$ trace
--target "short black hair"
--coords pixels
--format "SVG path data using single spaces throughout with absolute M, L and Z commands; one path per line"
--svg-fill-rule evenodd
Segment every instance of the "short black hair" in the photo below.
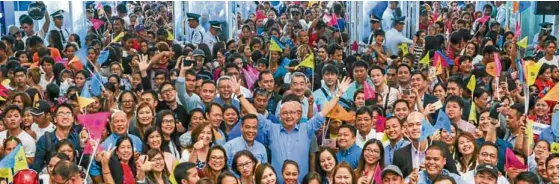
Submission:
M 377 65 L 374 65 L 369 69 L 368 74 L 372 74 L 370 73 L 374 70 L 379 70 L 382 74 L 383 75 L 387 74 L 386 73 L 386 71 L 384 69 Z
M 547 158 L 545 163 L 546 167 L 547 168 L 548 168 L 549 162 L 554 159 L 557 158 L 559 158 L 559 154 L 557 153 L 554 153 L 550 154 Z
M 484 47 L 483 50 L 483 54 L 493 54 L 494 52 L 498 52 L 498 50 L 495 46 L 491 45 L 488 45 Z
M 448 96 L 445 102 L 445 106 L 449 105 L 448 104 L 448 103 L 453 102 L 457 103 L 459 105 L 461 109 L 464 109 L 464 103 L 462 99 L 461 98 L 461 97 L 454 95 L 450 95 L 452 96 Z
M 522 181 L 533 184 L 537 184 L 539 183 L 539 179 L 537 175 L 535 173 L 526 171 L 518 174 L 516 178 L 515 176 L 514 184 L 517 184 L 521 182 Z
M 357 130 L 355 126 L 348 124 L 344 124 L 340 126 L 338 130 L 340 131 L 341 129 L 345 128 L 349 129 L 352 134 L 353 137 L 356 137 Z
M 173 173 L 175 177 L 176 183 L 181 183 L 181 180 L 187 180 L 189 174 L 188 171 L 189 170 L 193 168 L 197 169 L 196 168 L 196 164 L 189 162 L 182 162 L 177 165 L 173 171 Z
M 434 179 L 433 183 L 435 183 L 439 181 L 449 181 L 453 184 L 456 184 L 456 181 L 451 176 L 445 175 L 439 175 Z
M 468 60 L 472 62 L 473 58 L 470 56 L 464 55 L 460 57 L 459 58 L 459 62 L 462 63 Z
M 369 67 L 367 63 L 363 61 L 359 60 L 355 62 L 354 61 L 352 68 L 353 70 L 357 68 L 362 67 L 365 69 L 368 69 Z
M 7 108 L 6 106 L 2 112 L 2 118 L 6 117 L 5 116 L 9 111 L 16 110 L 20 116 L 23 116 L 23 112 L 22 109 L 19 108 L 19 106 L 13 105 L 8 105 Z
M 322 75 L 324 75 L 328 73 L 332 73 L 336 75 L 339 75 L 339 71 L 337 67 L 332 64 L 328 63 L 329 64 L 325 64 L 322 69 Z
M 366 106 L 363 106 L 359 108 L 356 111 L 355 116 L 357 117 L 358 115 L 367 114 L 371 116 L 373 115 L 373 113 L 371 109 Z
M 254 119 L 258 121 L 258 116 L 254 114 L 247 114 L 243 116 L 242 119 L 242 126 L 245 122 L 245 120 L 252 119 Z
M 496 152 L 500 151 L 499 150 L 498 146 L 494 143 L 493 142 L 485 141 L 485 142 L 481 144 L 479 151 L 478 155 L 479 154 L 480 154 L 481 149 L 482 151 L 482 147 L 489 146 L 490 146 L 496 149 Z

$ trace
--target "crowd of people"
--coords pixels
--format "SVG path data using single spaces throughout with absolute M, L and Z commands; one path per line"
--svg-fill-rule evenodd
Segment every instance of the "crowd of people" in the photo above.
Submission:
M 295 184 L 450 184 L 559 184 L 558 135 L 558 43 L 550 23 L 541 23 L 539 34 L 527 38 L 507 23 L 505 2 L 421 2 L 418 30 L 411 38 L 402 33 L 405 24 L 415 24 L 402 14 L 397 1 L 391 1 L 383 12 L 370 12 L 369 36 L 361 40 L 349 40 L 347 2 L 324 1 L 312 2 L 256 2 L 256 11 L 247 17 L 237 13 L 237 24 L 230 39 L 224 36 L 227 24 L 209 17 L 202 23 L 200 14 L 186 13 L 180 25 L 174 25 L 172 2 L 129 1 L 116 4 L 93 2 L 86 2 L 87 34 L 69 32 L 63 24 L 65 12 L 59 11 L 49 14 L 41 3 L 34 4 L 38 11 L 19 17 L 21 29 L 13 25 L 0 41 L 0 97 L 1 113 L 0 134 L 2 162 L 22 149 L 27 159 L 14 159 L 28 164 L 28 169 L 14 170 L 14 178 L 6 178 L 15 183 L 79 183 L 274 184 L 278 183 Z M 46 19 L 43 27 L 33 27 L 36 19 Z

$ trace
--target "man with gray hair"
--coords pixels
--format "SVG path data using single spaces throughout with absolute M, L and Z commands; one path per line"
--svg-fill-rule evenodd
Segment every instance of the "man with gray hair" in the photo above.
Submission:
M 313 105 L 308 102 L 308 98 L 305 95 L 305 91 L 306 93 L 308 83 L 307 78 L 307 77 L 304 73 L 298 72 L 296 72 L 291 75 L 290 80 L 290 89 L 291 93 L 292 93 L 299 97 L 299 101 L 302 102 L 302 112 L 301 116 L 304 121 L 308 119 L 309 107 Z M 276 116 L 280 116 L 280 110 L 282 102 L 283 101 L 279 101 L 276 110 Z M 310 113 L 314 114 L 316 113 L 312 112 Z M 310 110 L 313 111 L 313 109 Z
M 240 113 L 240 105 L 238 100 L 232 98 L 233 91 L 231 85 L 230 86 L 231 81 L 231 77 L 227 76 L 221 76 L 217 81 L 218 94 L 219 95 L 214 98 L 214 102 L 219 104 L 222 106 L 227 105 L 225 104 L 230 105 L 237 109 Z

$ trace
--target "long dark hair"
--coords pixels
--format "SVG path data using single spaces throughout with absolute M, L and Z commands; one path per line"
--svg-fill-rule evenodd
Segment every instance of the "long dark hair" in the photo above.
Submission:
M 358 165 L 356 169 L 356 174 L 360 176 L 361 176 L 366 166 L 366 162 L 364 156 L 366 149 L 369 145 L 374 144 L 378 146 L 379 148 L 380 153 L 380 157 L 377 163 L 377 164 L 381 164 L 379 166 L 380 168 L 384 168 L 384 149 L 383 145 L 380 140 L 374 139 L 369 139 L 364 145 L 363 150 L 361 154 L 360 158 L 358 162 Z
M 461 168 L 460 172 L 466 172 L 470 170 L 474 170 L 476 166 L 477 159 L 477 155 L 479 148 L 473 135 L 467 132 L 460 132 L 457 137 L 453 146 L 456 150 L 454 153 L 454 157 L 456 161 L 460 164 Z M 460 137 L 464 137 L 470 141 L 473 144 L 474 148 L 471 158 L 468 162 L 469 163 L 464 163 L 462 160 L 463 155 L 459 150 L 459 139 Z
M 219 145 L 218 145 L 211 147 L 208 151 L 206 158 L 206 162 L 207 166 L 203 169 L 203 171 L 206 177 L 213 179 L 216 183 L 218 176 L 216 176 L 212 170 L 213 170 L 208 164 L 211 158 L 210 158 L 213 151 L 220 151 L 223 153 L 224 157 L 224 166 L 219 172 L 221 173 L 229 170 L 228 166 L 227 162 L 228 163 L 227 153 L 223 147 Z
M 125 141 L 129 141 L 133 150 L 133 154 L 134 152 L 134 144 L 132 140 L 128 135 L 123 135 L 125 136 L 122 136 L 117 140 L 115 150 L 113 153 L 112 157 L 117 158 L 120 162 L 120 159 L 117 154 L 120 145 Z M 137 170 L 136 171 L 135 160 L 134 155 L 131 155 L 131 157 L 128 162 L 127 164 L 130 168 L 134 176 L 136 176 Z M 109 124 L 108 122 L 107 124 Z
M 155 126 L 150 126 L 152 127 L 147 128 L 145 132 L 144 133 L 143 142 L 144 140 L 144 150 L 155 149 L 156 149 L 157 148 L 151 148 L 150 147 L 148 144 L 148 140 L 149 136 L 155 132 L 159 133 L 160 134 L 161 144 L 159 148 L 158 147 L 157 149 L 161 150 L 163 150 L 163 134 L 160 128 Z
M 315 158 L 316 158 L 316 170 L 319 175 L 323 178 L 323 180 L 327 179 L 329 177 L 326 171 L 323 170 L 320 163 L 320 156 L 323 152 L 327 152 L 332 155 L 332 156 L 335 161 L 335 167 L 338 163 L 338 160 L 337 160 L 335 151 L 333 149 L 324 147 L 326 148 L 320 148 L 320 150 L 317 154 Z
M 56 30 L 53 30 L 49 31 L 49 42 L 51 46 L 59 50 L 60 52 L 63 51 L 62 36 L 60 32 Z
M 255 184 L 261 184 L 261 180 L 264 173 L 264 170 L 268 168 L 272 170 L 274 174 L 275 175 L 276 175 L 276 171 L 275 170 L 269 163 L 264 163 L 266 164 L 260 164 L 256 167 L 255 172 Z M 278 183 L 278 176 L 276 176 L 277 180 L 276 179 L 276 183 Z
M 153 158 L 158 155 L 158 154 L 162 156 L 164 165 L 162 173 L 162 178 L 164 178 L 169 175 L 171 174 L 170 171 L 167 170 L 167 167 L 165 162 L 165 158 L 163 152 L 159 150 L 154 149 L 150 149 L 146 152 L 147 158 L 148 160 Z M 153 172 L 154 171 L 150 171 L 146 173 L 146 176 L 152 180 L 153 181 L 157 181 Z

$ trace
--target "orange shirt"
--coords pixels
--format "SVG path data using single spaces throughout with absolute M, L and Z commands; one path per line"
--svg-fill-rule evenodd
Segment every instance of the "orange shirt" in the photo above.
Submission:
M 62 58 L 59 50 L 55 48 L 48 47 L 51 53 L 51 55 L 54 59 L 56 61 L 61 60 Z M 38 55 L 38 52 L 35 52 L 32 58 L 33 60 L 33 65 L 38 67 L 40 59 Z

